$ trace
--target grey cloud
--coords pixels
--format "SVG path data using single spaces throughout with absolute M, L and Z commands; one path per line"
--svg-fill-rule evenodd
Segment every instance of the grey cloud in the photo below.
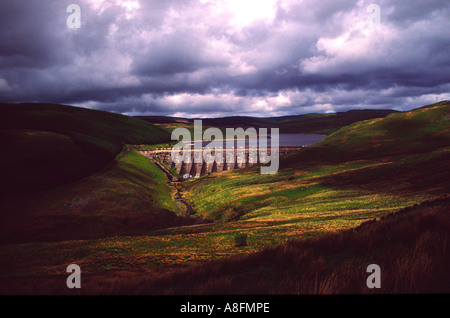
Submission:
M 394 2 L 385 0 L 380 2 L 380 5 L 387 19 L 391 22 L 396 24 L 405 26 L 412 23 L 417 23 L 418 21 L 432 19 L 438 15 L 444 15 L 449 12 L 448 1 L 444 0 L 434 0 L 424 1 L 420 0 L 400 1 Z
M 448 36 L 449 1 L 408 1 L 386 0 L 379 1 L 386 38 L 379 42 L 366 40 L 350 23 L 359 13 L 364 13 L 369 1 L 344 0 L 304 1 L 277 1 L 274 21 L 257 20 L 239 28 L 233 26 L 228 15 L 211 9 L 215 4 L 196 1 L 140 1 L 140 5 L 131 18 L 126 16 L 126 8 L 115 2 L 107 1 L 104 10 L 93 10 L 85 0 L 79 0 L 82 11 L 82 29 L 69 31 L 65 25 L 67 5 L 74 1 L 19 1 L 3 0 L 0 15 L 0 65 L 1 101 L 39 101 L 83 105 L 116 112 L 171 115 L 175 113 L 196 114 L 231 114 L 256 110 L 258 115 L 265 111 L 254 103 L 264 100 L 272 103 L 279 94 L 286 94 L 290 99 L 290 104 L 271 105 L 266 113 L 297 113 L 312 109 L 323 110 L 325 101 L 338 107 L 407 107 L 411 99 L 420 102 L 448 95 L 450 79 L 450 40 Z M 183 104 L 169 104 L 167 96 L 184 95 Z M 331 40 L 344 37 L 352 45 L 337 45 Z M 328 51 L 317 45 L 325 39 Z
M 64 24 L 62 19 L 63 15 L 58 13 L 58 9 L 65 10 L 65 6 L 60 3 L 53 3 L 53 5 L 43 5 L 43 2 L 37 1 L 14 1 L 6 0 L 1 3 L 2 9 L 0 12 L 0 67 L 5 68 L 9 68 L 16 67 L 21 68 L 25 67 L 38 68 L 48 67 L 65 60 L 63 52 L 61 50 L 61 39 L 55 30 L 59 23 L 62 29 Z
M 141 54 L 138 53 L 134 60 L 132 71 L 137 74 L 148 76 L 159 76 L 174 75 L 180 73 L 190 73 L 205 67 L 224 64 L 212 56 L 208 56 L 203 50 L 204 46 L 203 40 L 196 37 L 190 32 L 185 32 L 185 30 L 179 30 L 173 34 L 159 38 L 157 40 L 150 42 L 145 51 Z

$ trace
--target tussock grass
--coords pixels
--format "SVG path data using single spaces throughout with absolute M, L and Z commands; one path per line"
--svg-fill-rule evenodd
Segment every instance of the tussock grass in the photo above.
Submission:
M 129 270 L 112 271 L 107 275 L 85 274 L 83 282 L 83 289 L 70 292 L 55 282 L 62 277 L 40 276 L 9 279 L 3 279 L 1 286 L 7 286 L 3 283 L 11 284 L 6 290 L 13 295 L 15 290 L 21 294 L 105 294 L 194 295 L 267 294 L 286 295 L 309 294 L 399 294 L 450 293 L 450 277 L 447 264 L 450 260 L 450 216 L 448 212 L 449 198 L 444 198 L 405 209 L 388 215 L 377 221 L 366 222 L 355 228 L 338 232 L 332 232 L 322 236 L 305 240 L 293 240 L 281 246 L 268 248 L 254 254 L 235 256 L 221 260 L 180 268 L 167 269 L 163 272 L 153 269 L 137 272 Z M 366 284 L 367 276 L 366 269 L 369 264 L 378 264 L 381 268 L 381 289 L 369 289 Z
M 77 292 L 99 294 L 266 294 L 400 293 L 448 292 L 449 280 L 444 267 L 448 262 L 448 199 L 437 199 L 449 192 L 449 102 L 444 102 L 405 113 L 394 114 L 385 118 L 360 122 L 341 129 L 321 141 L 317 147 L 309 147 L 281 159 L 279 172 L 274 175 L 260 175 L 258 167 L 212 174 L 183 184 L 182 192 L 197 212 L 191 221 L 207 219 L 215 223 L 168 227 L 148 231 L 139 236 L 119 232 L 114 222 L 121 219 L 121 226 L 129 229 L 136 211 L 144 211 L 148 203 L 160 202 L 167 191 L 157 173 L 145 162 L 131 154 L 125 157 L 117 167 L 103 172 L 101 182 L 84 183 L 82 188 L 69 188 L 80 192 L 68 200 L 53 195 L 43 199 L 46 204 L 39 208 L 38 214 L 49 212 L 62 211 L 56 202 L 63 202 L 79 214 L 75 219 L 100 211 L 103 218 L 82 222 L 79 227 L 97 233 L 107 230 L 117 236 L 70 241 L 12 244 L 0 247 L 4 285 L 7 291 L 65 293 L 56 282 L 62 279 L 57 273 L 64 270 L 64 264 L 76 262 L 82 264 L 87 278 L 86 288 Z M 365 284 L 367 264 L 378 264 L 382 267 L 383 290 L 368 290 Z M 235 247 L 234 236 L 237 232 L 248 235 L 247 246 Z M 135 218 L 131 225 L 149 224 L 146 220 Z M 157 223 L 161 216 L 157 212 L 153 220 Z M 167 210 L 176 207 L 168 200 Z M 44 287 L 37 292 L 32 285 Z

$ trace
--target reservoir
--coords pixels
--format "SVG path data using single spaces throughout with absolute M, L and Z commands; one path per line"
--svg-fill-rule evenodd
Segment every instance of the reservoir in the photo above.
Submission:
M 292 134 L 279 134 L 279 146 L 281 147 L 298 146 L 309 146 L 317 142 L 326 137 L 326 135 L 318 134 L 310 134 L 294 133 Z

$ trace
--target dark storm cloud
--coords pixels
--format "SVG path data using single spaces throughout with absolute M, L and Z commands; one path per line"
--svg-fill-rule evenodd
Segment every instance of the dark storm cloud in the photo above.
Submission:
M 185 30 L 179 30 L 167 36 L 163 36 L 151 42 L 149 46 L 141 53 L 137 53 L 132 68 L 133 73 L 146 76 L 158 76 L 173 75 L 181 73 L 187 73 L 194 72 L 202 68 L 220 65 L 220 61 L 202 51 L 205 46 L 204 40 Z
M 0 100 L 5 101 L 37 101 L 73 104 L 129 114 L 200 115 L 282 115 L 315 111 L 319 112 L 366 107 L 407 109 L 449 98 L 450 78 L 450 41 L 448 36 L 450 7 L 448 1 L 435 0 L 425 1 L 380 0 L 381 25 L 373 30 L 368 25 L 370 1 L 341 0 L 307 1 L 285 0 L 200 1 L 74 0 L 67 1 L 37 0 L 22 1 L 3 0 L 0 12 Z M 81 28 L 73 31 L 66 26 L 67 7 L 71 2 L 81 6 Z
M 59 49 L 60 49 L 61 43 L 58 33 L 53 32 L 54 28 L 52 27 L 58 18 L 57 9 L 58 5 L 50 6 L 44 11 L 40 1 L 2 1 L 0 13 L 0 66 L 3 68 L 23 68 L 32 67 L 39 68 L 51 66 L 62 59 Z
M 381 5 L 385 5 L 393 8 L 387 14 L 391 21 L 396 24 L 401 25 L 407 25 L 412 23 L 416 23 L 421 20 L 429 20 L 441 15 L 448 11 L 448 1 L 444 0 L 422 1 L 424 0 L 412 0 L 410 1 L 398 1 L 394 3 L 387 1 L 381 2 Z

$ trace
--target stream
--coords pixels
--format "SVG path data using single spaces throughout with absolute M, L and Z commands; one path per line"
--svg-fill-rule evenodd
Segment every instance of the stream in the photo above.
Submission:
M 184 199 L 181 191 L 178 184 L 177 183 L 173 183 L 174 188 L 175 186 L 177 198 L 176 196 L 175 200 L 182 203 L 186 208 L 185 216 L 188 218 L 191 216 L 191 212 L 193 209 L 191 205 Z

